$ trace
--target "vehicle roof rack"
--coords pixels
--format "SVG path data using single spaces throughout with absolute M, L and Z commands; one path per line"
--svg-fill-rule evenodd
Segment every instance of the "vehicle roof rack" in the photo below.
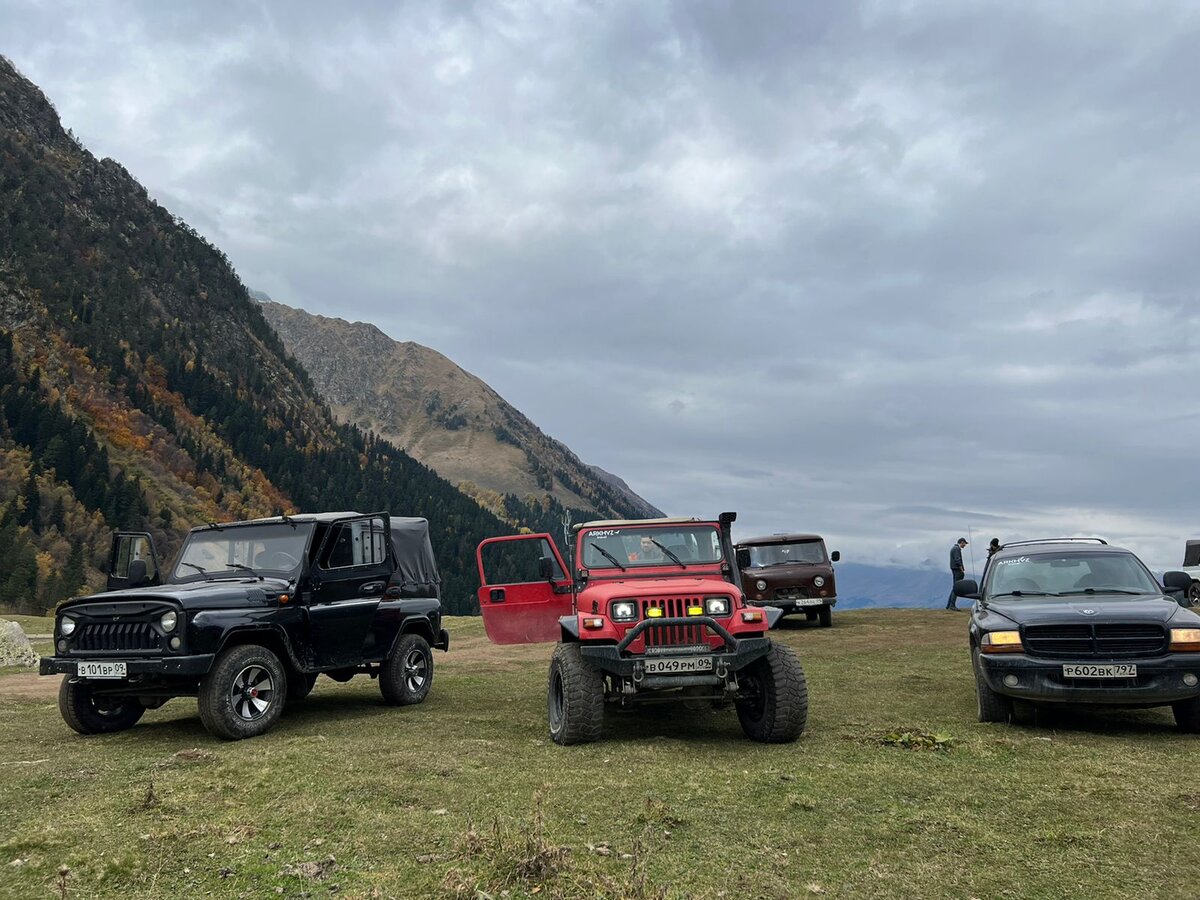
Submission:
M 1097 543 L 1103 545 L 1109 544 L 1106 540 L 1098 537 L 1059 537 L 1057 538 L 1051 538 L 1032 540 L 1015 541 L 1006 543 L 1001 545 L 1001 549 L 1017 546 L 1040 544 L 1065 543 Z

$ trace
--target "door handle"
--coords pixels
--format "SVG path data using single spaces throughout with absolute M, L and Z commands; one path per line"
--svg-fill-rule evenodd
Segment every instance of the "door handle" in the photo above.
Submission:
M 495 588 L 490 591 L 490 600 L 495 603 L 505 602 L 505 592 L 503 588 Z
M 378 594 L 382 592 L 385 584 L 381 581 L 380 581 L 363 584 L 360 589 L 364 595 L 369 595 Z

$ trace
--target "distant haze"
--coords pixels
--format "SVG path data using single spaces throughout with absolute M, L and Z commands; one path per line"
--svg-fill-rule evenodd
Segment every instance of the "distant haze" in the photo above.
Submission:
M 247 283 L 312 312 L 373 322 L 394 338 L 427 344 L 478 375 L 546 431 L 672 515 L 739 510 L 738 533 L 820 530 L 850 561 L 945 567 L 950 542 L 969 531 L 978 566 L 987 539 L 1098 532 L 1135 549 L 1158 570 L 1177 565 L 1196 522 L 1200 360 L 1200 178 L 1195 177 L 1200 136 L 1200 8 L 1190 3 L 1093 4 L 623 2 L 605 3 L 238 4 L 86 3 L 46 5 L 0 0 L 4 53 L 53 99 L 67 124 L 95 154 L 117 158 L 157 199 L 225 251 Z

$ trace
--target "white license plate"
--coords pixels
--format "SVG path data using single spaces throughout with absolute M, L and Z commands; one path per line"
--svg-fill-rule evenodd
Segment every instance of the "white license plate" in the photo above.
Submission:
M 802 606 L 819 606 L 824 604 L 823 599 L 813 598 L 803 598 L 795 601 L 796 604 Z
M 118 679 L 127 677 L 127 666 L 124 662 L 85 661 L 77 663 L 76 677 L 96 679 Z
M 1063 664 L 1063 677 L 1078 678 L 1132 678 L 1137 676 L 1137 666 L 1133 664 Z
M 713 671 L 713 659 L 709 657 L 681 657 L 647 660 L 644 664 L 646 674 L 672 674 L 705 673 Z

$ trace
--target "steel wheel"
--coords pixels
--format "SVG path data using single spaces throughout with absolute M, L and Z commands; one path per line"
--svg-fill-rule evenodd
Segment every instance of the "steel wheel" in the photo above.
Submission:
M 273 701 L 275 691 L 274 682 L 269 671 L 259 664 L 252 664 L 243 668 L 233 680 L 230 690 L 231 703 L 237 715 L 245 721 L 250 722 L 260 719 L 267 713 Z

